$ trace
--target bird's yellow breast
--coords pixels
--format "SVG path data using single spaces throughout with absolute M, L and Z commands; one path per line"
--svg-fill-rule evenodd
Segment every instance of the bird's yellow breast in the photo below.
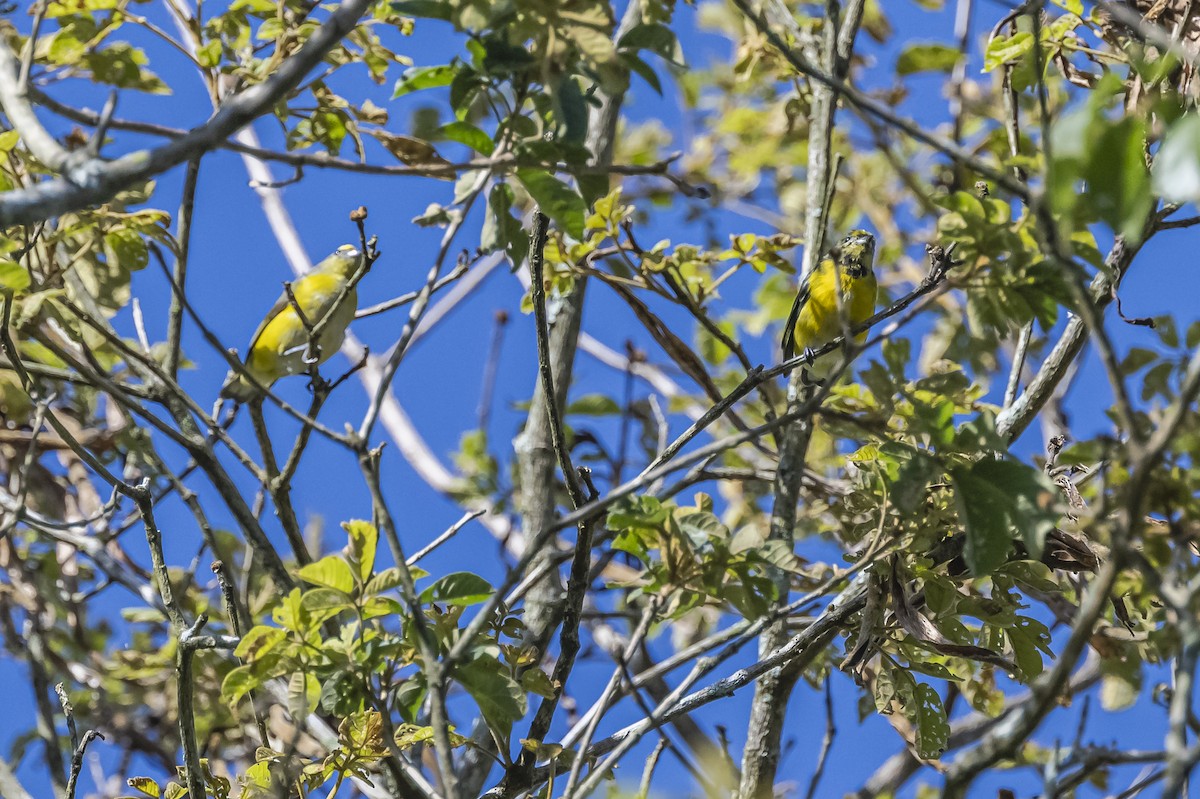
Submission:
M 795 329 L 796 351 L 820 347 L 843 333 L 842 318 L 839 312 L 839 281 L 842 305 L 848 322 L 851 326 L 864 322 L 875 312 L 877 284 L 873 270 L 860 277 L 854 277 L 844 270 L 836 270 L 831 260 L 824 260 L 808 278 L 808 298 L 797 318 Z M 855 336 L 858 341 L 865 339 L 865 331 Z
M 283 376 L 305 371 L 304 357 L 310 335 L 291 302 L 285 300 L 282 308 L 265 322 L 252 342 L 246 364 L 260 381 L 268 384 Z M 332 307 L 346 281 L 339 275 L 317 272 L 305 276 L 293 283 L 292 289 L 298 305 L 309 324 L 315 326 Z M 357 304 L 356 291 L 350 290 L 319 337 L 319 362 L 323 362 L 333 355 L 339 348 L 347 326 L 353 318 Z

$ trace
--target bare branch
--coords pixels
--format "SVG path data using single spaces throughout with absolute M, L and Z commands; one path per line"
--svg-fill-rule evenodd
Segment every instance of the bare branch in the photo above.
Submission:
M 94 730 L 87 730 L 75 750 L 73 755 L 70 773 L 65 793 L 66 799 L 75 799 L 77 782 L 83 765 L 83 758 L 87 746 L 97 737 L 103 740 L 104 736 Z
M 572 463 L 565 439 L 551 357 L 544 278 L 544 254 L 550 219 L 535 209 L 529 259 L 541 391 L 547 399 L 545 405 L 552 446 L 566 485 L 572 506 L 577 509 L 587 502 L 580 479 Z M 549 731 L 551 723 L 580 647 L 579 634 L 580 616 L 589 581 L 592 541 L 592 519 L 582 519 L 578 525 L 576 545 L 563 610 L 559 652 L 555 663 L 552 684 L 557 686 L 554 696 L 543 698 L 530 724 L 528 738 L 540 742 Z M 510 779 L 510 787 L 517 788 L 527 781 L 536 763 L 536 753 L 526 748 L 522 752 Z M 590 486 L 592 498 L 596 495 L 595 488 Z

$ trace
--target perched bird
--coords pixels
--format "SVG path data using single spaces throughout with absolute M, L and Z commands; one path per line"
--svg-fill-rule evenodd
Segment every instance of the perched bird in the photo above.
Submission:
M 862 323 L 873 315 L 876 306 L 877 284 L 874 272 L 875 238 L 871 233 L 860 229 L 851 232 L 822 259 L 819 263 L 802 281 L 785 326 L 782 342 L 784 360 L 792 358 L 798 351 L 806 352 L 817 348 L 842 335 L 846 326 L 852 326 Z M 810 368 L 818 378 L 827 376 L 834 366 L 835 358 L 826 358 L 823 365 L 819 362 Z M 861 342 L 865 336 L 865 331 L 855 338 Z
M 263 386 L 268 387 L 281 377 L 306 371 L 310 364 L 305 359 L 310 341 L 310 333 L 332 308 L 336 307 L 326 326 L 319 332 L 317 362 L 324 362 L 338 350 L 358 306 L 354 287 L 342 293 L 362 262 L 363 254 L 354 245 L 343 245 L 291 285 L 295 305 L 285 292 L 267 314 L 252 338 L 245 357 L 245 369 Z M 239 372 L 231 371 L 220 391 L 220 397 L 246 403 L 259 394 L 261 390 Z M 304 316 L 297 314 L 297 305 Z

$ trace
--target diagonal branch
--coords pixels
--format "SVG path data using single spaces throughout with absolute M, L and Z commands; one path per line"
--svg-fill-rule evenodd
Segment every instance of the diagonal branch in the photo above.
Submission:
M 1022 393 L 997 416 L 996 423 L 998 434 L 1013 442 L 1033 420 L 1050 399 L 1086 343 L 1089 333 L 1087 322 L 1073 315 L 1041 367 Z M 1105 259 L 1105 270 L 1096 275 L 1087 291 L 1097 317 L 1112 300 L 1115 287 L 1128 269 L 1140 246 L 1118 237 Z
M 299 49 L 261 83 L 251 87 L 225 102 L 207 122 L 156 149 L 135 151 L 109 162 L 93 156 L 78 162 L 55 141 L 35 117 L 27 95 L 17 85 L 16 58 L 6 44 L 0 44 L 0 104 L 24 140 L 41 160 L 46 155 L 63 175 L 28 188 L 7 192 L 0 196 L 0 227 L 29 224 L 107 201 L 118 192 L 209 151 L 284 99 L 345 35 L 351 32 L 372 4 L 370 0 L 345 0 Z

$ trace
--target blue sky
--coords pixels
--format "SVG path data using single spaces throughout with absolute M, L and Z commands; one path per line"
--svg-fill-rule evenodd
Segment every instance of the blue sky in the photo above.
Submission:
M 462 432 L 474 427 L 487 341 L 496 308 L 514 312 L 504 342 L 489 438 L 501 450 L 518 430 L 535 377 L 531 320 L 515 312 L 523 289 L 502 267 L 407 357 L 396 381 L 396 394 L 432 448 L 447 464 Z M 228 346 L 242 347 L 290 275 L 236 154 L 220 151 L 205 158 L 198 191 L 190 284 L 194 303 Z M 379 236 L 383 257 L 360 288 L 362 306 L 417 288 L 436 251 L 441 230 L 416 228 L 409 222 L 432 202 L 449 202 L 450 183 L 342 174 L 310 168 L 301 183 L 287 187 L 283 194 L 313 261 L 357 235 L 345 214 L 362 203 L 370 208 L 369 230 Z M 1141 254 L 1121 293 L 1128 316 L 1176 315 L 1181 330 L 1195 318 L 1196 271 L 1183 243 L 1189 232 L 1161 235 Z M 317 438 L 293 485 L 300 518 L 324 518 L 329 546 L 340 546 L 337 521 L 369 515 L 369 502 L 350 454 Z M 898 748 L 900 741 L 884 719 L 872 715 L 859 722 L 856 686 L 841 673 L 833 681 L 838 732 L 820 795 L 833 796 L 859 785 L 871 769 Z M 434 493 L 390 447 L 384 462 L 385 487 L 407 545 L 413 549 L 432 539 L 462 514 L 458 508 Z M 185 126 L 202 122 L 209 107 L 200 82 L 176 54 L 155 41 L 146 41 L 152 66 L 175 89 L 171 97 L 122 96 L 118 115 Z M 868 60 L 859 82 L 868 88 L 887 78 L 900 45 L 913 40 L 951 41 L 953 8 L 927 12 L 913 2 L 886 3 L 897 33 L 887 48 L 863 41 Z M 780 779 L 806 785 L 825 729 L 820 693 L 801 689 L 792 702 Z M 1093 705 L 1087 735 L 1097 742 L 1160 748 L 1165 712 L 1145 702 L 1135 709 L 1110 715 Z M 496 580 L 502 573 L 498 544 L 476 524 L 422 564 L 434 574 L 467 569 Z M 619 352 L 628 338 L 661 362 L 655 347 L 629 312 L 597 285 L 585 313 L 584 328 Z M 1094 356 L 1087 354 L 1068 406 L 1079 438 L 1107 430 L 1108 388 Z M 441 23 L 424 22 L 399 48 L 419 66 L 443 63 L 460 49 L 458 39 Z M 225 371 L 221 361 L 193 331 L 184 339 L 185 352 L 196 364 L 183 381 L 202 401 L 215 395 Z M 0 746 L 34 721 L 25 668 L 6 656 L 0 659 L 0 677 L 14 686 Z M 194 522 L 178 503 L 168 502 L 158 511 L 173 565 L 187 564 L 195 555 Z M 728 41 L 696 30 L 694 9 L 679 4 L 680 32 L 685 57 L 693 66 L 728 57 Z M 625 110 L 632 119 L 660 118 L 678 134 L 682 118 L 672 89 L 662 98 L 636 79 Z M 707 231 L 687 222 L 685 199 L 656 214 L 640 238 L 703 241 Z M 153 267 L 134 281 L 153 339 L 164 338 L 167 287 Z M 747 693 L 704 708 L 696 717 L 709 730 L 725 724 L 736 756 L 744 734 Z M 939 78 L 918 79 L 901 111 L 930 126 L 946 118 Z M 392 110 L 391 131 L 406 132 L 409 112 L 434 101 L 423 94 L 390 104 L 391 82 L 379 88 L 351 80 L 354 92 Z M 616 390 L 622 374 L 583 355 L 576 366 L 572 396 Z M 361 419 L 367 401 L 356 383 L 342 388 L 321 414 L 334 427 Z M 405 312 L 394 312 L 356 323 L 354 331 L 380 353 L 399 332 Z M 50 795 L 36 748 L 29 749 L 18 773 L 35 796 Z M 1149 330 L 1113 323 L 1109 326 L 1118 345 L 1158 348 L 1158 337 Z M 720 210 L 709 218 L 716 238 L 748 230 L 771 231 Z M 722 291 L 727 307 L 747 307 L 756 278 L 747 274 L 730 282 Z M 1041 741 L 1073 738 L 1079 703 L 1042 731 Z M 154 205 L 175 212 L 182 170 L 161 178 Z M 53 88 L 58 99 L 99 107 L 103 96 L 88 85 Z M 769 363 L 777 359 L 775 329 L 762 338 L 743 341 L 752 359 Z M 1004 785 L 1027 795 L 1038 788 L 1023 775 L 981 781 L 979 796 Z M 604 681 L 612 669 L 604 662 L 584 661 L 573 678 L 581 685 Z M 978 2 L 973 42 L 1006 8 L 995 2 Z M 1013 449 L 1025 459 L 1042 450 L 1036 426 Z M 154 141 L 118 132 L 110 154 L 150 144 Z M 280 441 L 289 442 L 295 426 L 279 414 L 268 415 Z M 632 705 L 613 714 L 602 735 L 639 715 Z M 280 385 L 282 395 L 303 402 L 303 379 Z M 753 645 L 730 661 L 715 677 L 752 661 Z M 464 247 L 477 242 L 480 208 L 461 238 Z M 830 546 L 803 543 L 804 555 L 836 557 Z M 106 767 L 113 767 L 112 751 L 99 741 L 91 749 Z M 641 760 L 631 756 L 621 777 L 636 781 Z M 132 602 L 114 590 L 106 597 L 112 611 Z M 274 140 L 272 122 L 255 126 L 266 142 Z M 1146 688 L 1167 676 L 1159 669 L 1147 671 Z M 71 127 L 45 114 L 45 121 L 64 133 Z M 325 370 L 337 375 L 346 365 L 339 357 Z M 243 420 L 237 430 L 243 441 L 253 441 Z M 151 18 L 163 17 L 157 3 L 144 10 Z M 680 771 L 664 757 L 664 776 Z M 22 13 L 15 21 L 25 30 L 29 22 Z M 1162 285 L 1188 288 L 1164 293 Z M 92 788 L 85 768 L 83 790 Z M 275 165 L 277 179 L 289 173 Z M 243 479 L 248 495 L 256 488 Z

